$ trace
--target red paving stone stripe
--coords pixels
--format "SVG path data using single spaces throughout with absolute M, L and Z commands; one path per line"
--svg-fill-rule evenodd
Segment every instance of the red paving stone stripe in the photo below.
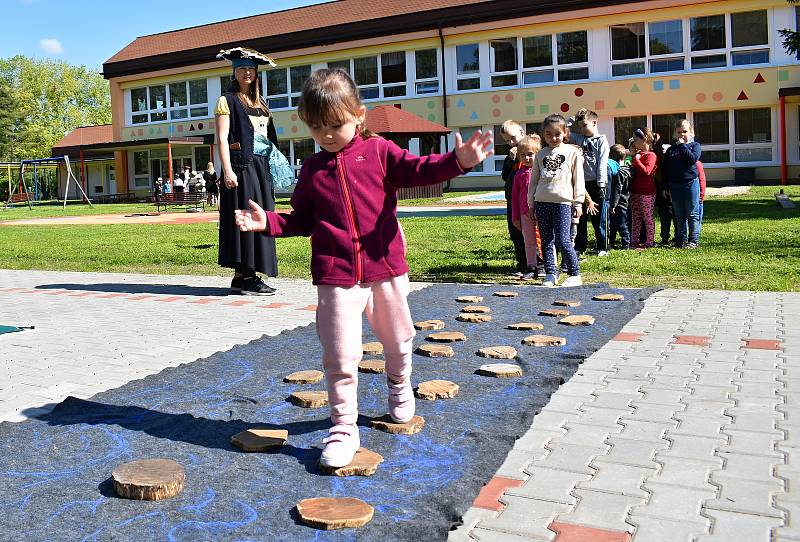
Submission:
M 101 299 L 110 298 L 123 297 L 129 295 L 128 293 L 107 293 L 109 294 L 99 295 L 98 294 L 97 298 L 103 298 Z
M 185 299 L 185 296 L 169 296 L 171 297 L 159 298 L 153 301 L 160 302 L 172 302 Z
M 151 298 L 156 297 L 155 295 L 145 294 L 140 294 L 140 295 L 129 297 L 126 299 L 137 301 Z
M 225 305 L 239 307 L 237 306 L 241 306 L 254 303 L 254 301 L 240 300 L 236 301 L 230 302 L 229 303 L 225 303 Z
M 69 294 L 69 296 L 80 297 L 92 296 L 96 294 L 96 292 L 79 292 L 75 293 Z
M 64 294 L 68 292 L 68 290 L 53 290 L 45 292 L 48 295 L 60 295 Z
M 618 531 L 613 531 L 596 528 L 553 521 L 547 528 L 557 533 L 553 542 L 629 542 L 631 539 L 631 534 L 626 532 Z
M 200 304 L 202 305 L 214 302 L 221 300 L 217 298 L 202 298 L 200 299 L 195 300 L 191 301 L 188 301 L 188 303 L 193 304 Z
M 778 340 L 768 339 L 741 339 L 745 344 L 740 347 L 746 349 L 754 349 L 777 350 L 783 350 L 782 342 Z
M 511 487 L 518 487 L 524 484 L 524 481 L 510 478 L 495 476 L 482 488 L 479 494 L 473 502 L 473 506 L 494 511 L 501 511 L 507 506 L 499 501 L 500 497 L 504 494 L 507 489 Z
M 20 293 L 32 294 L 33 293 L 46 293 L 47 291 L 48 290 L 38 289 L 32 289 L 30 290 L 24 290 Z
M 27 289 L 25 288 L 17 287 L 13 287 L 11 288 L 3 288 L 2 290 L 6 292 L 19 292 Z
M 307 306 L 299 308 L 297 310 L 316 311 L 317 307 L 316 305 L 307 305 Z
M 674 336 L 675 340 L 670 344 L 691 345 L 699 346 L 703 347 L 708 346 L 710 341 L 713 337 L 708 336 L 676 335 Z
M 611 339 L 615 341 L 632 342 L 640 342 L 641 338 L 645 333 L 620 332 Z
M 285 306 L 289 306 L 292 304 L 288 303 L 283 303 L 278 302 L 274 303 L 271 303 L 267 305 L 260 305 L 257 307 L 262 308 L 280 308 Z

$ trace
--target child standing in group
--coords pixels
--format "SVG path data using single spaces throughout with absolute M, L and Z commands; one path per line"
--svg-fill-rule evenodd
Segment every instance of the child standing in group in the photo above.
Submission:
M 653 214 L 656 191 L 654 176 L 657 165 L 657 158 L 651 147 L 655 138 L 649 128 L 635 130 L 634 137 L 634 146 L 636 150 L 632 161 L 633 181 L 631 187 L 631 203 L 632 223 L 630 248 L 651 248 L 654 244 L 654 219 Z M 645 227 L 645 238 L 640 240 L 642 223 Z
M 318 288 L 317 331 L 323 347 L 323 359 L 333 426 L 330 430 L 320 460 L 323 466 L 339 467 L 349 464 L 360 445 L 358 426 L 357 370 L 362 354 L 362 312 L 366 314 L 373 331 L 383 345 L 389 389 L 388 400 L 389 415 L 395 422 L 404 423 L 414 416 L 415 402 L 410 379 L 414 329 L 407 301 L 409 286 L 404 237 L 396 216 L 397 188 L 437 184 L 464 173 L 491 155 L 492 135 L 476 132 L 466 143 L 456 134 L 455 150 L 444 155 L 414 156 L 391 142 L 373 135 L 362 127 L 367 110 L 360 100 L 357 87 L 344 70 L 321 69 L 315 72 L 304 83 L 298 107 L 298 114 L 322 150 L 304 161 L 291 201 L 292 213 L 266 212 L 251 200 L 249 211 L 236 210 L 236 222 L 241 231 L 261 231 L 272 237 L 311 236 L 313 282 Z
M 534 215 L 528 207 L 528 190 L 531 178 L 531 169 L 537 153 L 541 150 L 541 140 L 538 135 L 524 136 L 518 143 L 516 153 L 521 166 L 514 177 L 512 196 L 512 221 L 514 226 L 523 233 L 527 266 L 523 279 L 528 280 L 537 277 L 539 254 L 537 244 L 537 230 L 536 221 L 530 217 Z
M 507 120 L 500 126 L 500 134 L 505 144 L 509 146 L 508 154 L 504 160 L 501 175 L 504 182 L 504 190 L 506 202 L 506 212 L 508 232 L 514 248 L 517 276 L 522 276 L 527 273 L 527 267 L 525 242 L 521 231 L 514 226 L 512 216 L 513 187 L 515 175 L 521 165 L 517 158 L 517 143 L 526 135 L 522 126 L 514 120 Z
M 598 256 L 605 256 L 608 249 L 607 241 L 608 221 L 608 204 L 606 195 L 607 187 L 607 162 L 609 154 L 609 146 L 606 136 L 599 133 L 598 124 L 598 114 L 592 110 L 581 109 L 576 114 L 569 138 L 569 142 L 578 145 L 583 151 L 584 176 L 586 191 L 597 206 L 599 212 L 586 214 L 587 208 L 580 218 L 575 246 L 579 253 L 586 251 L 588 240 L 587 221 L 591 220 L 595 235 L 596 248 Z
M 700 223 L 699 207 L 700 199 L 700 183 L 696 164 L 701 156 L 701 147 L 694 139 L 694 132 L 691 124 L 688 120 L 684 119 L 676 123 L 674 144 L 666 150 L 663 162 L 663 175 L 669 186 L 675 220 L 675 246 L 679 248 L 683 247 L 693 249 L 697 248 L 699 239 Z
M 609 207 L 609 248 L 615 249 L 616 235 L 620 234 L 621 248 L 626 249 L 630 247 L 630 236 L 628 226 L 628 205 L 630 194 L 630 184 L 631 174 L 630 167 L 624 163 L 627 155 L 626 148 L 619 143 L 610 148 L 608 165 L 609 171 L 610 198 Z
M 566 287 L 582 285 L 578 259 L 570 235 L 571 218 L 581 216 L 585 195 L 583 160 L 579 149 L 566 143 L 569 137 L 566 118 L 556 114 L 547 117 L 542 124 L 542 130 L 547 147 L 538 152 L 531 167 L 528 206 L 532 212 L 530 217 L 536 219 L 540 233 L 544 255 L 546 274 L 543 286 L 555 286 L 557 282 L 556 249 L 563 254 L 569 276 L 561 285 Z

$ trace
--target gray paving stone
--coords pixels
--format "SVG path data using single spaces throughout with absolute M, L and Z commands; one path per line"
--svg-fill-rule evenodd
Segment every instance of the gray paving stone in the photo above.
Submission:
M 521 437 L 515 442 L 513 448 L 519 450 L 532 452 L 532 456 L 535 457 L 547 455 L 549 451 L 545 449 L 545 445 L 555 438 L 563 435 L 567 432 L 565 430 L 541 429 L 537 429 L 531 428 Z
M 635 400 L 641 400 L 642 393 L 618 393 L 606 391 L 603 389 L 599 389 L 594 392 L 595 399 L 585 404 L 597 408 L 607 408 L 617 410 L 623 410 L 630 407 L 630 403 Z
M 640 404 L 634 405 L 634 411 L 624 416 L 625 420 L 645 421 L 660 422 L 671 419 L 676 413 L 685 411 L 686 405 L 682 403 L 669 407 L 662 405 Z
M 624 428 L 618 433 L 622 438 L 649 441 L 659 441 L 664 439 L 665 432 L 669 429 L 674 429 L 678 426 L 678 422 L 673 420 L 666 420 L 662 422 L 652 422 L 646 421 L 630 420 L 623 418 L 620 422 Z
M 760 412 L 745 410 L 739 410 L 735 408 L 728 409 L 727 413 L 734 418 L 730 426 L 731 429 L 752 432 L 761 432 L 774 434 L 778 428 L 777 424 L 781 422 L 784 418 L 784 414 L 776 411 Z
M 662 405 L 671 406 L 678 403 L 691 394 L 691 392 L 688 388 L 683 390 L 674 390 L 655 388 L 649 386 L 643 386 L 643 396 L 635 401 L 636 406 L 644 404 Z
M 608 427 L 612 429 L 619 427 L 619 422 L 622 416 L 630 415 L 630 409 L 616 409 L 601 408 L 593 407 L 590 403 L 583 405 L 575 421 L 588 425 L 594 425 Z
M 711 482 L 718 485 L 720 493 L 716 499 L 709 500 L 704 503 L 704 508 L 708 510 L 717 510 L 734 512 L 742 514 L 752 514 L 782 519 L 785 514 L 776 508 L 771 500 L 774 493 L 783 491 L 783 482 L 777 479 L 768 483 L 742 479 L 728 474 L 724 471 L 714 471 L 711 476 Z
M 656 468 L 657 466 L 653 460 L 656 452 L 666 450 L 670 444 L 666 441 L 657 441 L 653 442 L 627 439 L 624 439 L 618 436 L 610 436 L 606 441 L 613 446 L 603 457 L 603 462 L 613 463 L 650 468 Z
M 713 520 L 713 530 L 711 534 L 698 537 L 696 542 L 730 542 L 734 541 L 761 542 L 771 542 L 770 530 L 782 524 L 782 520 L 774 517 L 765 517 L 708 509 L 703 512 Z
M 603 456 L 599 456 L 590 465 L 596 469 L 594 476 L 587 480 L 578 482 L 576 488 L 619 494 L 644 499 L 648 498 L 648 493 L 641 487 L 645 478 L 653 475 L 656 471 L 655 467 L 650 468 L 605 462 Z
M 605 445 L 601 447 L 567 444 L 557 444 L 553 446 L 551 453 L 542 460 L 536 462 L 535 466 L 540 467 L 565 470 L 567 471 L 586 474 L 593 474 L 594 470 L 588 466 L 597 455 L 604 455 L 610 446 Z
M 677 486 L 705 490 L 714 488 L 709 482 L 711 472 L 723 468 L 723 460 L 719 457 L 713 457 L 709 460 L 696 460 L 679 457 L 672 457 L 660 452 L 655 455 L 660 467 L 658 473 L 648 479 L 648 482 L 669 484 Z
M 688 401 L 702 400 L 705 401 L 730 401 L 730 394 L 739 390 L 736 385 L 721 386 L 699 385 L 694 384 L 690 386 L 692 391 L 691 396 Z
M 533 421 L 532 428 L 540 430 L 563 430 L 563 424 L 571 420 L 577 419 L 579 415 L 576 413 L 567 413 L 543 409 L 540 413 L 535 415 Z
M 485 529 L 479 527 L 471 530 L 471 537 L 467 539 L 471 541 L 486 542 L 527 542 L 531 540 L 552 540 L 552 537 L 546 538 L 536 536 L 534 539 L 533 536 L 529 534 L 523 536 L 515 534 Z M 556 535 L 552 532 L 552 536 Z
M 783 397 L 753 397 L 736 392 L 730 394 L 730 398 L 736 401 L 736 408 L 742 410 L 750 410 L 758 412 L 771 411 L 776 411 L 776 408 L 783 403 Z
M 650 377 L 650 381 L 649 385 L 653 388 L 674 389 L 683 389 L 688 387 L 688 385 L 694 383 L 697 378 L 695 374 L 687 376 L 689 377 L 668 375 L 659 373 L 655 373 Z
M 632 526 L 626 523 L 629 508 L 643 502 L 641 498 L 589 490 L 585 489 L 577 489 L 573 492 L 579 500 L 573 511 L 559 515 L 556 521 L 594 527 L 613 531 L 632 532 Z
M 523 486 L 510 488 L 506 491 L 506 495 L 510 495 L 556 502 L 570 505 L 574 505 L 577 501 L 576 497 L 571 494 L 577 483 L 592 480 L 592 475 L 556 469 L 545 468 L 533 463 L 526 471 L 529 477 Z
M 609 435 L 619 433 L 623 427 L 618 425 L 612 428 L 607 426 L 580 423 L 576 422 L 568 422 L 564 426 L 567 431 L 565 434 L 552 442 L 553 447 L 562 443 L 570 444 L 574 444 L 599 447 L 604 445 L 606 440 Z
M 606 392 L 629 394 L 636 394 L 640 393 L 640 388 L 645 384 L 640 380 L 631 380 L 614 377 L 608 377 L 605 381 L 605 386 L 599 389 Z
M 636 526 L 635 532 L 632 538 L 632 542 L 692 542 L 695 536 L 707 533 L 710 528 L 710 521 L 700 522 L 695 522 L 686 520 L 678 521 L 671 521 L 663 519 L 641 516 L 633 514 L 629 517 L 628 522 Z
M 720 436 L 712 437 L 678 434 L 668 431 L 666 437 L 671 443 L 669 450 L 662 454 L 671 457 L 681 457 L 689 459 L 704 460 L 711 460 L 715 455 L 720 446 L 725 445 L 726 439 Z
M 725 401 L 714 401 L 698 399 L 687 401 L 685 405 L 685 409 L 682 412 L 688 416 L 700 416 L 704 417 L 715 416 L 723 416 L 728 408 L 736 407 L 736 402 L 732 399 Z
M 524 480 L 527 476 L 524 471 L 534 460 L 537 460 L 545 455 L 525 450 L 513 449 L 509 451 L 505 460 L 498 469 L 495 476 Z
M 716 497 L 716 489 L 710 485 L 706 488 L 686 487 L 646 480 L 643 487 L 651 494 L 646 504 L 635 507 L 631 513 L 640 516 L 645 516 L 677 521 L 688 519 L 692 521 L 699 517 L 700 510 L 704 502 Z
M 497 517 L 484 519 L 480 521 L 472 532 L 474 536 L 482 536 L 484 530 L 496 531 L 547 540 L 554 538 L 554 533 L 547 528 L 556 516 L 570 511 L 571 506 L 561 503 L 509 495 L 505 495 L 502 500 L 508 505 Z
M 717 455 L 725 461 L 724 469 L 719 472 L 732 478 L 770 483 L 774 482 L 776 478 L 775 474 L 775 470 L 778 465 L 783 465 L 783 456 L 773 457 L 762 455 L 753 455 L 742 453 L 721 452 Z
M 732 452 L 740 454 L 762 455 L 783 460 L 783 454 L 775 449 L 776 444 L 784 439 L 784 434 L 780 431 L 776 430 L 772 432 L 757 432 L 743 431 L 729 427 L 723 428 L 723 433 L 729 437 L 729 442 L 719 447 L 719 452 Z

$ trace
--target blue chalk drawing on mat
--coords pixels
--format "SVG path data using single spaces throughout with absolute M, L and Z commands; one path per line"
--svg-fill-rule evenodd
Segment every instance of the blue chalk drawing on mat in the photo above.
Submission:
M 664 89 L 664 81 L 662 80 L 658 80 L 653 82 L 653 90 L 656 91 L 663 91 Z
M 680 80 L 676 79 L 671 79 L 673 80 L 669 80 L 669 89 L 672 90 L 676 90 L 680 89 L 681 85 Z

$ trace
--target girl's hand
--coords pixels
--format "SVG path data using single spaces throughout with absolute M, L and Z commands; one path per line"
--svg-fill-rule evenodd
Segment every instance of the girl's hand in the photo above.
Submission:
M 252 210 L 235 210 L 235 221 L 240 230 L 244 232 L 257 231 L 263 231 L 267 230 L 268 225 L 265 211 L 257 204 L 253 200 L 248 200 L 248 203 Z
M 599 211 L 599 209 L 597 205 L 594 201 L 587 203 L 587 213 L 590 215 L 596 215 Z
M 227 188 L 232 189 L 238 187 L 238 180 L 236 174 L 232 171 L 227 171 L 223 173 L 224 179 L 224 183 Z
M 521 231 L 522 229 L 521 220 L 513 220 L 512 223 L 516 229 L 520 230 Z
M 579 206 L 574 206 L 573 209 L 572 214 L 573 218 L 580 218 L 582 215 L 582 206 L 578 205 Z
M 535 221 L 536 219 L 535 212 L 533 208 L 530 208 L 528 214 L 528 215 L 530 219 Z
M 493 136 L 491 132 L 484 133 L 478 130 L 464 143 L 461 136 L 457 131 L 455 135 L 455 151 L 457 159 L 462 168 L 467 169 L 474 167 L 493 154 L 494 152 L 492 148 L 493 142 Z

